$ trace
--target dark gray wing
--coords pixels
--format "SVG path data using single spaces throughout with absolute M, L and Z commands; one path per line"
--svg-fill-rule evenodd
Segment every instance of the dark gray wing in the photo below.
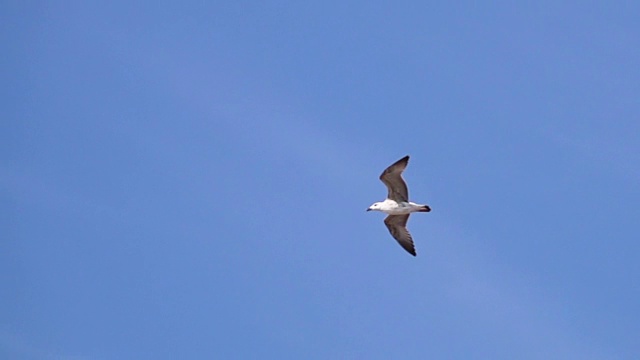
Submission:
M 416 252 L 412 238 L 406 227 L 407 222 L 409 217 L 409 214 L 405 215 L 390 215 L 385 218 L 384 222 L 388 229 L 391 234 L 405 250 L 414 256 L 416 256 Z
M 407 186 L 401 175 L 408 163 L 409 156 L 405 156 L 384 170 L 379 179 L 388 187 L 388 198 L 397 202 L 407 202 L 409 197 Z

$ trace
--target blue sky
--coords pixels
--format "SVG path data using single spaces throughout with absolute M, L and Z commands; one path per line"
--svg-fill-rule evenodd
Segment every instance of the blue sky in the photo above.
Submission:
M 640 245 L 638 228 L 640 196 L 640 5 L 630 2 L 539 2 L 530 4 L 459 2 L 272 1 L 166 2 L 3 1 L 0 5 L 1 66 L 0 71 L 0 358 L 13 359 L 269 359 L 631 359 L 640 357 Z M 386 231 L 382 214 L 364 211 L 387 194 L 378 176 L 385 167 L 408 153 L 412 157 L 405 175 L 414 201 L 431 204 L 432 213 L 413 215 L 409 223 L 419 256 L 405 254 Z

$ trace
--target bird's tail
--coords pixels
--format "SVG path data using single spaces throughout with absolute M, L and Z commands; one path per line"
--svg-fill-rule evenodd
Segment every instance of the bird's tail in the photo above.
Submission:
M 431 210 L 431 209 L 428 205 L 424 205 L 419 211 L 420 212 L 430 212 Z

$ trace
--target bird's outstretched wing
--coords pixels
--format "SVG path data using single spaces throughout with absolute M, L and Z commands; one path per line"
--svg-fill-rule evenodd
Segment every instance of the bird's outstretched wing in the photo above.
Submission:
M 384 170 L 379 179 L 388 187 L 388 198 L 397 202 L 407 202 L 409 197 L 407 186 L 401 175 L 408 163 L 409 156 L 407 155 Z
M 390 215 L 385 218 L 384 222 L 388 229 L 391 234 L 405 250 L 414 256 L 416 256 L 416 253 L 413 241 L 411 235 L 407 229 L 406 226 L 409 216 L 409 214 L 405 215 Z

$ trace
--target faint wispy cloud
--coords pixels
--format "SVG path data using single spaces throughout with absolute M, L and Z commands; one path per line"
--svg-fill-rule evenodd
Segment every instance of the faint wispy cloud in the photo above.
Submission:
M 153 82 L 156 88 L 163 87 L 168 96 L 205 120 L 191 121 L 190 126 L 200 127 L 202 134 L 214 138 L 221 136 L 233 139 L 237 144 L 238 151 L 257 151 L 293 161 L 300 168 L 331 181 L 341 182 L 368 169 L 364 162 L 372 158 L 371 154 L 382 154 L 385 150 L 367 144 L 364 139 L 352 138 L 347 142 L 344 137 L 335 136 L 335 131 L 324 126 L 323 122 L 307 112 L 302 101 L 294 94 L 284 93 L 259 79 L 250 82 L 242 81 L 248 76 L 229 63 L 217 63 L 208 54 L 198 53 L 198 49 L 177 49 L 167 57 L 166 50 L 153 47 L 143 49 L 139 47 L 122 49 L 128 42 L 110 38 L 104 40 L 106 45 L 114 48 L 113 55 L 121 57 L 120 61 L 128 63 L 129 67 L 136 68 L 141 77 Z M 165 142 L 156 142 L 165 147 Z M 159 145 L 157 151 L 163 151 Z
M 542 286 L 520 275 L 512 269 L 499 269 L 489 259 L 489 255 L 479 247 L 472 244 L 482 244 L 478 239 L 469 240 L 471 237 L 456 230 L 456 225 L 438 223 L 431 227 L 434 238 L 447 239 L 439 245 L 440 255 L 433 260 L 447 273 L 451 280 L 446 289 L 453 300 L 461 305 L 487 328 L 505 336 L 505 341 L 517 345 L 521 350 L 520 354 L 528 354 L 525 358 L 564 359 L 572 358 L 587 359 L 612 359 L 616 358 L 609 349 L 602 348 L 596 341 L 582 337 L 578 328 L 568 320 L 563 312 L 560 298 L 544 290 Z M 523 357 L 514 354 L 518 359 Z

